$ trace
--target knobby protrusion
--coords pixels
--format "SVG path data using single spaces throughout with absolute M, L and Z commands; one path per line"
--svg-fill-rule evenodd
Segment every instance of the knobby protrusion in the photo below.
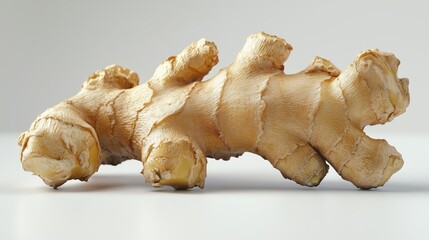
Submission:
M 194 42 L 182 51 L 179 55 L 170 57 L 159 66 L 152 77 L 153 81 L 161 82 L 163 84 L 185 84 L 197 81 L 201 81 L 218 62 L 218 51 L 215 44 L 204 39 Z
M 264 68 L 269 67 L 283 70 L 284 68 L 283 64 L 289 56 L 292 49 L 293 49 L 291 45 L 287 43 L 284 39 L 271 35 L 270 35 L 263 32 L 255 34 L 249 36 L 243 48 L 236 58 L 236 62 L 240 62 L 241 65 L 246 66 L 251 65 L 250 68 Z
M 89 77 L 87 79 L 84 83 L 83 86 L 84 89 L 95 90 L 93 89 L 106 88 L 127 89 L 135 87 L 139 84 L 139 77 L 135 72 L 123 67 L 116 65 L 110 65 L 104 69 L 96 72 Z
M 341 70 L 340 70 L 333 64 L 328 60 L 321 57 L 316 56 L 313 60 L 311 64 L 304 70 L 306 74 L 307 73 L 316 73 L 325 72 L 332 76 L 333 77 L 337 77 L 341 74 Z

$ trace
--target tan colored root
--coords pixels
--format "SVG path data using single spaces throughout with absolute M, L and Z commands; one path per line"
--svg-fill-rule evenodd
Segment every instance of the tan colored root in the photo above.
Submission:
M 396 77 L 399 61 L 393 54 L 371 49 L 359 54 L 355 61 L 342 72 L 328 60 L 317 56 L 305 70 L 294 74 L 284 74 L 284 64 L 293 48 L 281 38 L 263 33 L 258 33 L 250 36 L 234 62 L 207 81 L 201 81 L 218 62 L 216 44 L 203 39 L 190 45 L 178 55 L 170 57 L 157 68 L 152 78 L 140 86 L 137 73 L 119 66 L 113 65 L 95 73 L 86 80 L 80 92 L 76 95 L 42 113 L 25 133 L 20 136 L 19 143 L 22 147 L 21 158 L 24 169 L 40 176 L 48 185 L 56 187 L 71 179 L 87 180 L 98 168 L 100 164 L 118 164 L 127 159 L 140 159 L 144 165 L 143 173 L 146 180 L 156 186 L 170 185 L 178 189 L 186 189 L 196 186 L 203 187 L 206 174 L 206 157 L 228 159 L 246 152 L 252 152 L 263 156 L 286 177 L 306 186 L 317 186 L 329 170 L 326 161 L 345 179 L 364 189 L 382 186 L 404 164 L 401 155 L 385 141 L 372 139 L 363 133 L 365 125 L 384 124 L 404 112 L 409 103 L 408 80 Z

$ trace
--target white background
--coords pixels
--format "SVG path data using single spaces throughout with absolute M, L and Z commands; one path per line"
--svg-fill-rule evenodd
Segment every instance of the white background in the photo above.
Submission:
M 0 0 L 0 153 L 0 239 L 266 239 L 405 239 L 428 239 L 429 199 L 429 166 L 428 159 L 429 135 L 427 90 L 429 86 L 426 72 L 428 68 L 429 18 L 425 1 L 144 1 L 30 1 Z M 373 47 L 392 52 L 402 61 L 398 76 L 410 78 L 411 104 L 406 113 L 385 126 L 375 126 L 367 130 L 372 137 L 384 137 L 402 153 L 405 161 L 404 168 L 392 178 L 385 187 L 372 191 L 359 191 L 343 180 L 332 170 L 318 188 L 305 188 L 283 179 L 279 173 L 259 157 L 248 154 L 229 162 L 209 161 L 207 182 L 205 190 L 173 191 L 168 188 L 154 189 L 147 185 L 140 174 L 141 164 L 135 160 L 115 167 L 105 166 L 86 183 L 72 182 L 55 191 L 47 187 L 36 177 L 22 171 L 19 161 L 16 140 L 18 133 L 26 130 L 37 115 L 47 108 L 76 93 L 87 76 L 99 69 L 114 63 L 122 65 L 138 72 L 142 83 L 149 78 L 158 64 L 171 55 L 177 54 L 190 43 L 204 37 L 218 45 L 220 62 L 211 75 L 231 62 L 244 43 L 247 36 L 258 31 L 264 31 L 284 38 L 295 48 L 286 64 L 286 73 L 301 71 L 316 54 L 329 59 L 341 69 L 350 64 L 359 52 Z

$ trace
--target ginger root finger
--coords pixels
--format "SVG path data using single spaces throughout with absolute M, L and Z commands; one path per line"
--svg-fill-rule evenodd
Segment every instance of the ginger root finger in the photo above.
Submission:
M 60 105 L 49 110 L 44 114 L 35 122 L 30 130 L 20 136 L 20 142 L 22 146 L 21 160 L 24 170 L 32 172 L 41 177 L 46 184 L 55 188 L 63 184 L 70 179 L 77 179 L 85 181 L 94 173 L 97 171 L 101 163 L 101 153 L 99 144 L 92 127 L 87 124 L 78 118 L 76 113 L 64 107 Z
M 177 189 L 184 189 L 191 188 L 195 186 L 204 187 L 204 182 L 206 174 L 206 159 L 202 152 L 194 146 L 192 146 L 192 142 L 187 139 L 180 139 L 176 140 L 164 141 L 152 147 L 148 157 L 144 163 L 143 175 L 145 176 L 146 182 L 152 183 L 153 186 L 160 186 L 167 185 L 172 186 Z

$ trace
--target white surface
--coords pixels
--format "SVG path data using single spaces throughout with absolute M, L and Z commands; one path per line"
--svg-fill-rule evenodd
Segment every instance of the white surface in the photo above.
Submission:
M 177 191 L 167 188 L 156 189 L 144 183 L 144 179 L 139 173 L 141 166 L 140 162 L 130 161 L 115 167 L 104 166 L 87 182 L 69 182 L 55 191 L 45 186 L 39 178 L 21 170 L 16 143 L 17 134 L 0 134 L 1 153 L 0 184 L 0 239 L 60 239 L 64 240 L 75 239 L 215 239 L 429 239 L 428 221 L 429 217 L 429 165 L 428 158 L 429 136 L 409 135 L 385 136 L 403 155 L 406 164 L 383 188 L 369 191 L 358 190 L 351 184 L 342 180 L 332 169 L 318 188 L 303 187 L 282 178 L 279 172 L 270 166 L 268 162 L 254 155 L 248 154 L 228 162 L 211 160 L 208 166 L 208 176 L 204 190 Z
M 210 75 L 229 65 L 244 44 L 247 36 L 258 31 L 263 31 L 280 36 L 290 43 L 294 49 L 285 65 L 285 71 L 290 74 L 304 69 L 316 55 L 329 59 L 342 70 L 352 62 L 359 52 L 372 48 L 393 52 L 402 61 L 398 73 L 400 77 L 408 77 L 410 81 L 411 104 L 406 113 L 383 129 L 387 132 L 429 132 L 427 104 L 429 40 L 429 1 L 417 0 L 398 1 L 394 0 L 360 0 L 356 1 L 330 0 L 297 1 L 271 0 L 188 0 L 184 1 L 116 0 L 91 1 L 85 0 L 60 1 L 56 0 L 0 0 L 0 107 L 1 111 L 0 132 L 21 132 L 26 130 L 38 114 L 61 101 L 77 93 L 85 79 L 94 72 L 111 64 L 115 63 L 136 71 L 143 83 L 151 76 L 158 65 L 169 56 L 179 53 L 190 43 L 203 37 L 218 44 L 220 62 Z

